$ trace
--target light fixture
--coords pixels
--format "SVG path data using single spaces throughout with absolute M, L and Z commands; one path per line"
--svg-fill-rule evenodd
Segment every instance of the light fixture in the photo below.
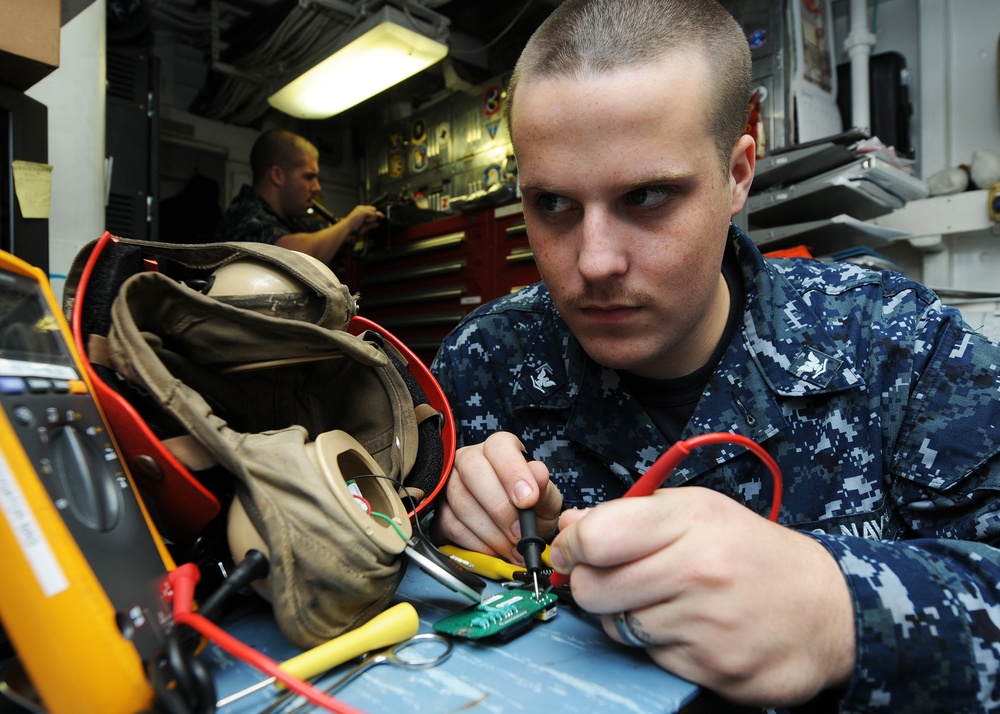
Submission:
M 270 96 L 267 101 L 272 107 L 292 116 L 307 119 L 321 119 L 335 115 L 392 86 L 443 59 L 447 54 L 448 46 L 417 29 L 412 17 L 387 5 L 371 15 L 339 39 L 333 52 Z

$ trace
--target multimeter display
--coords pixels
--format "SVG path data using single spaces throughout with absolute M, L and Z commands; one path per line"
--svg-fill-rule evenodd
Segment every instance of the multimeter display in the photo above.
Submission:
M 72 358 L 67 349 L 58 323 L 39 291 L 37 283 L 21 275 L 0 271 L 0 375 L 48 377 L 62 379 L 79 379 Z
M 0 583 L 0 621 L 47 711 L 57 714 L 85 711 L 147 711 L 153 696 L 143 665 L 161 654 L 171 622 L 167 576 L 173 562 L 146 512 L 74 350 L 71 335 L 43 273 L 0 250 L 0 548 L 5 572 Z

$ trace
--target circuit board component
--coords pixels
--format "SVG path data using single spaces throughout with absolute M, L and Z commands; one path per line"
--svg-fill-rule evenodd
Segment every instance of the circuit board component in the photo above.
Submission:
M 555 605 L 557 598 L 553 593 L 542 592 L 537 599 L 533 591 L 522 589 L 514 589 L 490 596 L 477 605 L 443 618 L 434 624 L 434 630 L 441 633 L 469 639 L 481 639 L 489 637 L 496 637 L 500 639 L 510 639 L 530 627 L 533 619 L 547 621 L 556 615 Z

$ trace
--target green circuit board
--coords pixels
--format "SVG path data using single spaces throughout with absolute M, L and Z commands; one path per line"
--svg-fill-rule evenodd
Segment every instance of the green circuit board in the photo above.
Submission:
M 470 639 L 481 639 L 495 636 L 502 639 L 509 639 L 530 627 L 532 619 L 547 621 L 556 615 L 555 605 L 557 598 L 553 593 L 542 593 L 537 600 L 533 591 L 520 589 L 514 589 L 490 596 L 480 604 L 443 618 L 434 624 L 434 630 L 440 633 Z

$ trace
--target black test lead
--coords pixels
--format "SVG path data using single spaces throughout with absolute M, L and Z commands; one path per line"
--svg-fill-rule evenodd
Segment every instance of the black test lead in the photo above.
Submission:
M 534 588 L 534 596 L 536 601 L 540 599 L 539 574 L 543 567 L 541 555 L 546 543 L 538 534 L 536 517 L 534 509 L 518 509 L 521 537 L 517 545 L 517 550 L 524 558 L 527 571 L 531 574 Z

